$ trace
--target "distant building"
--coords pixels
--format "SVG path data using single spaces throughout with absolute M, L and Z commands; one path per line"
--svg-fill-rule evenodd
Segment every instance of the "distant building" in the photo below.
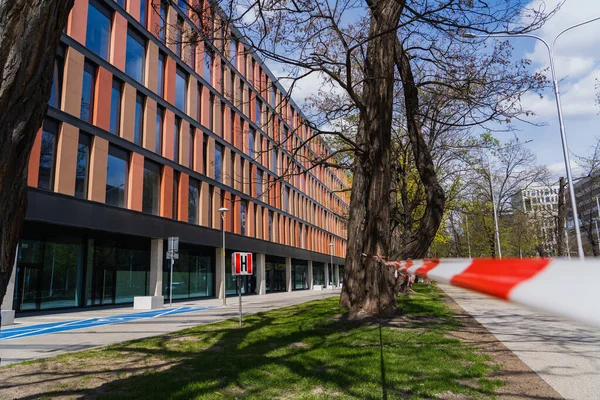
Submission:
M 552 255 L 556 254 L 557 245 L 556 232 L 556 220 L 558 213 L 558 199 L 559 185 L 535 185 L 519 191 L 511 197 L 511 202 L 514 209 L 525 213 L 534 221 L 538 222 L 541 236 L 543 239 L 542 246 L 547 255 Z

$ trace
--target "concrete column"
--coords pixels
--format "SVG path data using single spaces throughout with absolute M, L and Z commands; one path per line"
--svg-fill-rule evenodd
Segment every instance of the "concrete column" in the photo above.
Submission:
M 266 295 L 266 258 L 265 254 L 256 254 L 256 262 L 257 280 L 256 293 L 259 295 Z
M 287 292 L 291 292 L 292 290 L 292 283 L 291 258 L 286 256 L 285 260 L 286 270 L 286 282 Z
M 334 284 L 337 288 L 338 287 L 340 286 L 339 271 L 339 265 L 336 264 L 334 267 Z
M 313 263 L 310 259 L 308 262 L 308 274 L 309 290 L 313 290 Z
M 324 283 L 324 287 L 327 288 L 329 287 L 329 265 L 330 264 L 326 263 L 324 265 L 324 278 L 325 282 Z
M 162 296 L 163 284 L 163 260 L 164 256 L 163 249 L 163 238 L 152 238 L 151 241 L 151 254 L 150 277 L 150 283 L 149 294 L 152 296 Z
M 225 267 L 225 252 L 223 248 L 216 248 L 215 251 L 216 260 L 215 283 L 215 291 L 217 295 L 217 298 L 221 299 L 225 298 L 226 294 L 225 283 L 226 274 Z
M 8 284 L 6 293 L 0 305 L 1 325 L 5 326 L 14 324 L 14 315 L 15 315 L 13 302 L 14 298 L 15 283 L 16 275 L 17 259 L 15 256 L 12 272 Z

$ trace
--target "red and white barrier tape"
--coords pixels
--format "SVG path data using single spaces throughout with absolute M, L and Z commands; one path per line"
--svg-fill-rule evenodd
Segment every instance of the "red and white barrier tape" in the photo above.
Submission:
M 547 313 L 560 316 L 595 327 L 600 327 L 600 260 L 587 261 L 583 262 L 575 261 L 544 259 L 427 259 L 423 260 L 393 261 L 384 262 L 386 265 L 399 271 L 483 293 L 489 295 Z

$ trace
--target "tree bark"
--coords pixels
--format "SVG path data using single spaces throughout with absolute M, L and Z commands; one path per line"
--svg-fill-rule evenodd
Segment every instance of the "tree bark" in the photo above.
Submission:
M 438 180 L 431 154 L 423 136 L 419 119 L 420 110 L 418 89 L 415 82 L 409 57 L 397 38 L 394 44 L 395 50 L 395 65 L 399 72 L 402 82 L 405 101 L 407 128 L 407 132 L 413 153 L 417 170 L 425 190 L 426 206 L 424 214 L 420 221 L 419 226 L 410 240 L 396 256 L 401 259 L 416 258 L 422 258 L 429 248 L 439 228 L 445 208 L 445 194 Z
M 43 121 L 51 91 L 53 65 L 60 36 L 74 0 L 0 0 L 0 211 L 0 291 L 0 302 L 4 297 L 13 267 L 16 248 L 21 231 L 27 207 L 27 168 L 31 149 L 37 132 Z
M 358 155 L 354 168 L 354 177 L 351 194 L 348 233 L 349 238 L 344 271 L 344 284 L 339 304 L 349 310 L 351 315 L 361 313 L 376 314 L 380 316 L 390 316 L 396 312 L 397 305 L 394 291 L 389 279 L 391 273 L 375 256 L 387 257 L 390 243 L 390 206 L 391 168 L 390 164 L 394 77 L 394 54 L 393 50 L 396 37 L 396 30 L 403 7 L 398 0 L 381 0 L 368 2 L 371 14 L 369 37 L 364 73 L 362 104 L 356 141 L 363 151 Z

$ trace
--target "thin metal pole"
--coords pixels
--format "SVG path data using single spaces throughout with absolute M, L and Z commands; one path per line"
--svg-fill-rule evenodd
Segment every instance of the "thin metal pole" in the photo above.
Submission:
M 222 215 L 222 257 L 222 263 L 224 264 L 225 262 L 225 236 L 224 223 L 225 217 L 223 212 Z M 221 284 L 222 288 L 223 300 L 223 306 L 226 306 L 226 287 L 225 283 L 226 271 L 223 271 L 224 273 L 222 277 Z M 225 265 L 221 266 L 222 270 L 226 270 L 224 266 Z
M 496 208 L 496 204 L 493 187 L 492 178 L 492 173 L 491 162 L 488 156 L 488 162 L 490 181 L 490 188 L 493 206 L 493 213 L 495 225 L 495 229 L 496 237 L 498 252 L 498 259 L 502 259 L 501 245 L 499 231 L 498 218 Z
M 175 259 L 171 258 L 170 273 L 170 294 L 169 299 L 170 297 L 170 306 L 172 306 L 173 296 L 173 270 L 174 260 Z
M 241 328 L 242 324 L 242 305 L 241 286 L 241 277 L 239 274 L 237 277 L 238 292 L 239 300 L 239 325 Z

